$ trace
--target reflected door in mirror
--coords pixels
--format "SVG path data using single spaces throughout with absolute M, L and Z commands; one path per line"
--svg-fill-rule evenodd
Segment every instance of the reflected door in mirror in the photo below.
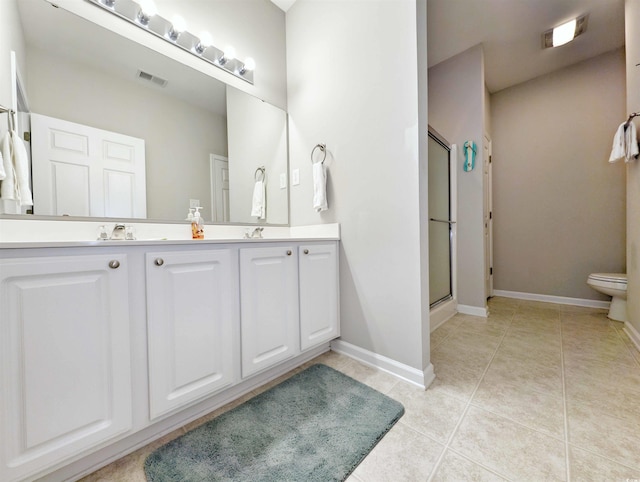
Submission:
M 37 114 L 32 114 L 32 152 L 34 195 L 34 214 L 44 215 L 91 216 L 128 218 L 146 218 L 145 156 L 145 140 Z

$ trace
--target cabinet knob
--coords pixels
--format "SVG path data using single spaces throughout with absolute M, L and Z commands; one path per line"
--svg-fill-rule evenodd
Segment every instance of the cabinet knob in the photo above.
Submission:
M 292 251 L 291 250 L 287 250 L 286 254 L 289 256 L 293 255 L 292 254 Z
M 162 266 L 164 264 L 164 260 L 161 258 L 157 258 L 154 260 L 154 264 L 157 266 Z
M 120 262 L 117 260 L 111 260 L 108 264 L 109 267 L 113 269 L 117 269 L 120 265 Z
M 308 249 L 304 249 L 304 254 L 309 254 L 309 250 Z

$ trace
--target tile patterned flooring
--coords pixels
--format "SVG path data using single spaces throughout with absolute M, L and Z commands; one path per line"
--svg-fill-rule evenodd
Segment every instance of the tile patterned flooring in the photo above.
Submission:
M 428 390 L 421 390 L 390 375 L 333 352 L 326 353 L 309 363 L 324 363 L 400 401 L 407 412 L 349 477 L 348 482 L 409 481 L 536 481 L 557 480 L 590 481 L 640 480 L 640 354 L 622 330 L 623 324 L 608 320 L 603 310 L 493 297 L 489 304 L 491 313 L 488 319 L 458 314 L 431 334 L 431 357 L 437 378 Z M 142 466 L 147 455 L 170 439 L 255 395 L 255 390 L 242 399 L 84 478 L 83 482 L 116 481 L 145 482 Z M 264 390 L 307 366 L 303 366 L 260 389 Z

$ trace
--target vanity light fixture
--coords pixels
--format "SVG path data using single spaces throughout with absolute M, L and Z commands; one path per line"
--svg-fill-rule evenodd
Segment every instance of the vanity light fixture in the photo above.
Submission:
M 248 71 L 253 71 L 255 68 L 255 62 L 253 58 L 249 57 L 245 60 L 243 67 L 237 72 L 241 75 L 243 75 Z
M 251 84 L 254 84 L 254 76 L 255 62 L 250 57 L 244 62 L 237 60 L 235 50 L 231 47 L 226 47 L 224 51 L 212 45 L 211 35 L 205 32 L 201 33 L 199 38 L 186 30 L 186 21 L 178 15 L 169 21 L 158 14 L 156 6 L 152 0 L 85 0 L 137 26 L 207 62 Z
M 213 41 L 211 35 L 207 32 L 201 32 L 199 36 L 199 40 L 197 44 L 194 49 L 197 54 L 203 54 L 206 49 L 212 45 Z
M 169 39 L 175 42 L 178 38 L 182 32 L 186 31 L 186 23 L 183 17 L 179 16 L 180 15 L 175 15 L 171 20 L 172 25 L 167 35 L 168 35 Z
M 219 65 L 223 66 L 229 61 L 231 61 L 235 59 L 236 54 L 235 49 L 231 46 L 226 46 L 222 54 L 218 59 L 218 61 Z
M 146 27 L 148 26 L 151 18 L 157 15 L 157 9 L 153 0 L 140 0 L 140 8 L 137 14 L 136 20 L 142 25 Z M 114 4 L 111 8 L 115 8 L 115 0 L 114 0 Z
M 542 47 L 545 48 L 558 47 L 571 41 L 586 31 L 588 20 L 588 14 L 573 19 L 558 26 L 543 33 L 542 38 Z

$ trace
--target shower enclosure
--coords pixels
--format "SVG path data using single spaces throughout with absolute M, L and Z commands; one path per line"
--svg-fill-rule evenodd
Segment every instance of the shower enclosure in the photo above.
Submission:
M 433 308 L 446 302 L 454 297 L 453 266 L 453 249 L 455 229 L 455 220 L 452 215 L 452 180 L 451 147 L 447 141 L 429 126 L 428 141 L 428 178 L 429 244 L 429 273 L 430 307 Z

